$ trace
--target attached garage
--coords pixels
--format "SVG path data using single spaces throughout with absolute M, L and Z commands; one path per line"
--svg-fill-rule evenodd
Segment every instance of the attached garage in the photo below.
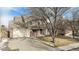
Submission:
M 24 37 L 30 37 L 30 30 L 29 29 L 25 29 L 19 28 L 21 29 L 15 28 L 14 28 L 11 33 L 13 38 Z

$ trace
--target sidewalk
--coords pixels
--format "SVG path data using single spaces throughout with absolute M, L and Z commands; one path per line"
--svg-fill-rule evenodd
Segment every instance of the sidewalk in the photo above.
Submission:
M 56 49 L 58 49 L 60 51 L 67 51 L 72 49 L 77 48 L 79 47 L 79 43 L 72 43 L 74 44 L 65 45 L 67 46 L 56 47 Z M 54 46 L 53 43 L 49 43 L 44 41 L 40 41 L 43 43 L 49 46 L 53 47 Z
M 75 44 L 70 44 L 66 46 L 63 46 L 57 48 L 64 51 L 72 50 L 70 49 L 78 48 L 79 47 L 79 43 L 73 43 Z

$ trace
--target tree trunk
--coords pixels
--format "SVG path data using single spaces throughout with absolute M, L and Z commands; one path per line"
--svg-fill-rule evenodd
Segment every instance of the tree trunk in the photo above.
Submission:
M 55 43 L 55 36 L 51 35 L 53 36 L 51 36 L 53 41 L 52 40 L 54 47 L 56 46 Z
M 74 40 L 74 30 L 72 30 L 72 35 Z

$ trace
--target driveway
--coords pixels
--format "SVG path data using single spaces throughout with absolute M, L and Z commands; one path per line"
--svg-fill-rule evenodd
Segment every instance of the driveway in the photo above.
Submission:
M 16 39 L 12 39 L 10 40 L 8 45 L 10 49 L 18 50 L 23 51 L 53 51 L 58 50 L 54 48 L 44 44 L 38 40 L 30 38 L 18 38 Z

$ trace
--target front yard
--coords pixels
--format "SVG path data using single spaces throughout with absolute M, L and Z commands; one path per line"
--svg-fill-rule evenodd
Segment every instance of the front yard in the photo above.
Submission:
M 55 40 L 55 43 L 56 47 L 65 46 L 71 44 L 79 42 L 78 41 L 71 38 L 62 36 L 58 36 Z M 49 36 L 45 36 L 47 37 L 38 37 L 38 39 L 40 39 L 42 41 L 49 42 L 47 43 L 54 44 L 52 42 L 52 38 Z

